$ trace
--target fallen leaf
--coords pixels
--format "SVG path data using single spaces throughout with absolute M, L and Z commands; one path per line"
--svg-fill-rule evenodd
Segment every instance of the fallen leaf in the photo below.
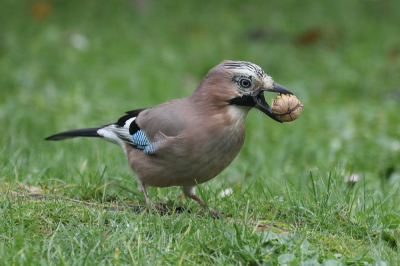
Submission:
M 47 18 L 50 13 L 52 9 L 52 7 L 48 1 L 34 1 L 31 5 L 31 11 L 35 19 L 39 20 L 43 20 Z
M 297 39 L 298 43 L 302 45 L 309 45 L 313 44 L 318 41 L 322 36 L 322 31 L 316 28 L 312 28 L 314 29 L 310 29 L 306 30 L 299 35 Z

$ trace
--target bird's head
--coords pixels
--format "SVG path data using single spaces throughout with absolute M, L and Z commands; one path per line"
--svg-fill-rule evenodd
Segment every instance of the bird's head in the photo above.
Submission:
M 196 91 L 209 94 L 213 94 L 214 97 L 230 105 L 240 106 L 241 107 L 256 108 L 264 113 L 276 121 L 281 123 L 272 112 L 271 108 L 267 103 L 264 97 L 264 91 L 288 94 L 293 94 L 290 90 L 279 84 L 275 83 L 273 79 L 259 66 L 249 62 L 243 61 L 224 61 L 212 69 L 211 69 L 197 89 Z

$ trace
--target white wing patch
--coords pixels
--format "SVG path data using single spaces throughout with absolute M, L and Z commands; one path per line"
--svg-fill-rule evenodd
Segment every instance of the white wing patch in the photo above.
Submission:
M 113 124 L 106 126 L 98 130 L 97 133 L 101 136 L 107 141 L 118 145 L 124 148 L 126 143 L 133 145 L 135 145 L 132 141 L 132 136 L 129 132 L 129 126 L 127 127 L 125 126 L 123 127 Z
M 125 122 L 124 127 L 125 129 L 126 127 L 129 131 L 130 124 L 134 121 L 135 121 L 136 117 L 134 117 L 129 119 Z
M 104 137 L 105 140 L 109 142 L 113 143 L 120 146 L 123 146 L 123 141 L 112 131 L 107 128 L 109 127 L 105 127 L 98 130 L 97 132 L 100 136 Z

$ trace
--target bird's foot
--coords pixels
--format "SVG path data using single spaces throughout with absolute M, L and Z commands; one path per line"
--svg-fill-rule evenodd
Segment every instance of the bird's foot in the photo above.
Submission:
M 218 212 L 211 208 L 209 208 L 209 211 L 213 218 L 217 219 L 221 218 L 224 214 L 224 212 Z M 199 217 L 203 217 L 207 212 L 207 211 L 208 210 L 204 209 L 200 211 L 199 211 L 198 215 Z

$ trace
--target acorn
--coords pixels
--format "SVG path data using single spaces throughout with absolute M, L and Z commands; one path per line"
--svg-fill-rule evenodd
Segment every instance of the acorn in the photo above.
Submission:
M 303 107 L 303 106 L 297 98 L 296 96 L 288 94 L 284 94 L 278 93 L 277 98 L 272 100 L 272 104 L 271 106 L 273 114 L 277 117 L 277 119 L 283 122 L 289 122 L 293 121 L 299 117 L 302 111 Z

